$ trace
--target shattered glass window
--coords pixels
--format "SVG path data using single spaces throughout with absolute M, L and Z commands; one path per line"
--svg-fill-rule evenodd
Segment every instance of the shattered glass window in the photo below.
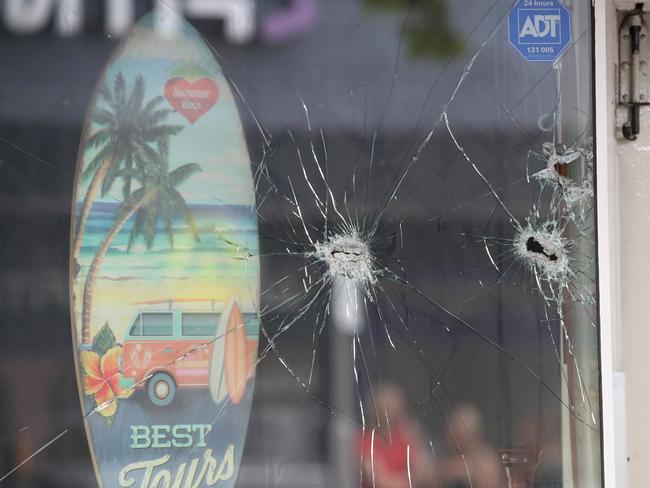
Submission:
M 592 6 L 590 0 L 331 0 L 184 2 L 6 2 L 2 3 L 0 102 L 1 327 L 0 332 L 0 486 L 160 486 L 447 488 L 577 488 L 602 486 L 594 190 Z M 253 203 L 232 205 L 213 226 L 204 215 L 238 184 L 233 178 L 211 179 L 203 161 L 181 158 L 170 137 L 195 129 L 206 111 L 229 99 L 241 125 L 244 145 L 219 154 L 210 164 L 228 164 L 234 153 L 249 155 Z M 154 41 L 145 46 L 168 59 L 184 55 L 182 44 L 168 39 L 182 31 L 214 59 L 222 83 L 217 96 L 202 70 L 163 71 L 174 83 L 157 99 L 149 92 L 160 55 L 111 71 L 132 29 L 150 29 Z M 163 125 L 143 136 L 107 109 L 119 95 Z M 202 288 L 226 289 L 239 276 L 259 275 L 258 300 L 199 293 Z M 97 201 L 86 213 L 83 202 L 109 153 L 125 162 L 97 179 Z M 194 286 L 183 271 L 224 265 L 229 272 Z M 93 289 L 112 289 L 133 286 L 121 299 L 131 307 L 114 322 L 120 303 Z M 118 135 L 96 136 L 86 163 L 85 140 L 103 127 Z M 218 452 L 211 443 L 234 433 L 242 438 Z M 155 282 L 168 288 L 154 297 L 139 297 Z M 203 137 L 218 140 L 232 126 L 220 125 Z M 557 35 L 559 47 L 532 41 Z M 121 141 L 113 154 L 105 143 L 111 136 Z M 186 142 L 188 155 L 201 159 L 202 154 Z

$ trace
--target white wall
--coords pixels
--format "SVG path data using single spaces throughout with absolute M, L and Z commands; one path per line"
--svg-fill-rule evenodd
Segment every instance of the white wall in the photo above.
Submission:
M 641 111 L 641 132 L 636 141 L 620 142 L 618 146 L 619 181 L 620 185 L 619 201 L 621 304 L 621 365 L 626 377 L 628 474 L 630 487 L 649 486 L 648 475 L 648 462 L 650 458 L 650 413 L 648 409 L 650 402 L 650 287 L 650 107 Z

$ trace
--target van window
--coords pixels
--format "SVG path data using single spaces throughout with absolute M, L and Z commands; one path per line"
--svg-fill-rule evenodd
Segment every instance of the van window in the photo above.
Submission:
M 182 316 L 182 335 L 187 336 L 214 336 L 216 332 L 216 328 L 221 314 L 213 313 L 184 313 Z
M 255 335 L 259 327 L 259 317 L 258 313 L 244 313 L 243 316 L 245 326 L 248 334 L 248 329 L 252 330 L 250 335 Z
M 142 335 L 141 324 L 141 316 L 142 315 L 138 314 L 131 326 L 129 333 L 130 336 L 138 336 Z
M 142 335 L 147 336 L 168 336 L 173 334 L 173 318 L 171 313 L 144 313 L 142 316 Z

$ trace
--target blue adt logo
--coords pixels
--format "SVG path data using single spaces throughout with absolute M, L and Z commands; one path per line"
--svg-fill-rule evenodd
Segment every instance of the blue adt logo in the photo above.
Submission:
M 571 40 L 571 19 L 569 10 L 558 0 L 519 0 L 513 7 L 510 13 L 508 25 L 510 42 L 521 55 L 528 61 L 555 61 L 569 44 Z

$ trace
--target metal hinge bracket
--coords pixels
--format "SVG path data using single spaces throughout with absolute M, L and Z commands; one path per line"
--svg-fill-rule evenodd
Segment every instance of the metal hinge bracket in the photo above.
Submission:
M 640 130 L 640 106 L 650 104 L 650 38 L 643 8 L 643 4 L 636 4 L 635 9 L 624 13 L 619 30 L 619 104 L 617 118 L 617 127 L 619 135 L 629 140 L 635 140 Z

